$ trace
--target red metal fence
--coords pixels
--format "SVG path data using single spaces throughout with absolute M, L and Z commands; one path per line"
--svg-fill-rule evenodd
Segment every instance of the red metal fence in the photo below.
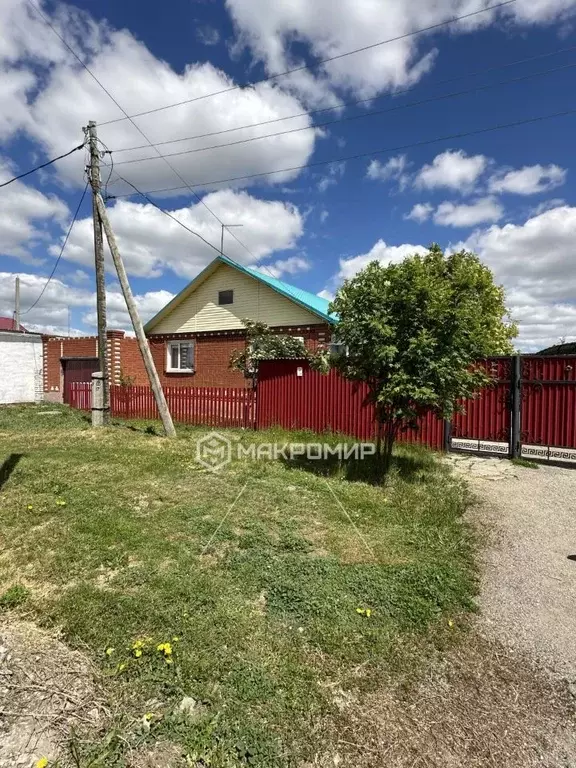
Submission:
M 364 382 L 353 382 L 342 377 L 333 369 L 327 375 L 313 370 L 306 361 L 285 360 L 261 362 L 258 371 L 258 402 L 256 427 L 260 429 L 276 425 L 289 429 L 308 429 L 317 433 L 329 431 L 354 436 L 362 440 L 373 440 L 375 433 L 374 406 L 367 401 L 368 387 Z M 442 449 L 444 444 L 444 422 L 432 414 L 428 414 L 420 419 L 419 428 L 403 432 L 399 438 L 406 441 L 422 443 L 436 449 Z
M 404 430 L 399 439 L 423 444 L 438 450 L 467 450 L 543 459 L 576 462 L 576 357 L 515 356 L 506 358 L 491 358 L 483 362 L 493 381 L 475 397 L 463 403 L 464 411 L 455 415 L 450 425 L 431 413 L 421 418 L 417 429 Z M 336 432 L 371 441 L 375 431 L 374 408 L 367 400 L 368 390 L 366 384 L 345 380 L 334 369 L 325 375 L 311 369 L 305 360 L 264 361 L 259 367 L 257 394 L 252 389 L 165 387 L 165 393 L 174 421 L 218 427 L 265 427 L 279 426 L 289 429 L 307 429 L 315 433 Z M 150 388 L 112 386 L 111 391 L 111 408 L 113 416 L 128 418 L 159 418 Z M 70 383 L 70 404 L 88 410 L 91 406 L 90 383 Z
M 185 387 L 165 387 L 164 392 L 170 412 L 174 421 L 197 425 L 204 425 L 218 427 L 253 427 L 255 423 L 256 409 L 255 391 L 249 389 L 231 388 Z M 127 418 L 158 419 L 159 415 L 152 391 L 149 387 L 139 386 L 112 386 L 110 393 L 111 415 L 118 418 Z M 91 409 L 91 383 L 72 383 L 70 387 L 70 405 L 85 410 Z

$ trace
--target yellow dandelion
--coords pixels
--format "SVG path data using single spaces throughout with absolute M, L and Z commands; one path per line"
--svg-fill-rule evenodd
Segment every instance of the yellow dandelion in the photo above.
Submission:
M 154 713 L 152 712 L 148 712 L 144 714 L 144 719 L 149 722 L 153 719 L 154 715 Z
M 368 617 L 370 617 L 372 612 L 370 608 L 368 608 L 367 610 L 366 608 L 365 615 Z
M 168 642 L 164 642 L 166 643 L 161 643 L 157 645 L 156 649 L 158 652 L 162 652 L 165 656 L 170 656 L 172 653 L 172 647 L 170 643 Z
M 451 629 L 454 625 L 454 622 L 451 618 L 449 621 L 448 619 L 448 625 Z
M 56 503 L 59 506 L 64 506 L 66 505 L 66 501 L 64 500 L 57 500 Z
M 41 757 L 35 764 L 35 768 L 46 768 L 48 765 L 48 759 L 45 757 Z
M 143 652 L 140 648 L 136 648 L 138 649 L 134 649 L 134 655 L 136 658 L 140 658 L 142 656 Z
M 124 663 L 120 663 L 119 665 L 118 663 L 117 670 L 118 672 L 122 672 L 126 667 L 126 664 Z
M 366 612 L 362 608 L 358 607 L 357 609 L 356 607 L 356 612 L 361 615 L 362 615 Z
M 105 655 L 109 657 L 115 652 L 115 648 L 111 647 L 108 647 L 105 652 L 107 654 Z
M 33 505 L 29 504 L 28 506 L 27 504 L 27 509 L 29 510 L 33 510 Z

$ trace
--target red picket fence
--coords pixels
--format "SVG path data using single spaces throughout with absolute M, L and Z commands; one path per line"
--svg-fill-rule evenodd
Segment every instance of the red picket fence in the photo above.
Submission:
M 256 403 L 255 392 L 251 389 L 195 387 L 165 387 L 164 392 L 170 412 L 174 421 L 190 424 L 220 427 L 254 427 L 256 414 Z M 152 391 L 149 387 L 139 386 L 112 386 L 110 393 L 111 415 L 118 418 L 127 418 L 158 419 L 159 415 Z M 91 409 L 91 383 L 71 383 L 70 388 L 70 404 L 74 407 L 85 410 Z
M 333 369 L 327 375 L 313 370 L 306 361 L 283 360 L 279 361 L 267 361 L 260 363 L 258 371 L 258 404 L 256 425 L 258 429 L 274 426 L 280 426 L 289 429 L 307 429 L 317 433 L 329 431 L 354 436 L 362 440 L 373 440 L 375 435 L 374 406 L 367 401 L 368 387 L 364 382 L 353 382 L 342 377 Z M 444 444 L 444 423 L 432 413 L 421 418 L 418 427 L 401 433 L 400 440 L 419 443 L 441 450 Z

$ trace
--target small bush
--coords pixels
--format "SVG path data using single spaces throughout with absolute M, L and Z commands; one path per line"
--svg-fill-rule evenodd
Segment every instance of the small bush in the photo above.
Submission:
M 25 602 L 28 598 L 30 594 L 29 590 L 21 585 L 17 584 L 8 588 L 0 597 L 0 609 L 4 609 L 6 610 L 16 608 Z

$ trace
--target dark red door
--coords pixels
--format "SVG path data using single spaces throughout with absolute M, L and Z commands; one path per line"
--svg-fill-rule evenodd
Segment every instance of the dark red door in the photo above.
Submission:
M 99 370 L 99 363 L 98 358 L 71 358 L 62 360 L 64 379 L 64 403 L 70 403 L 70 384 L 74 382 L 90 382 L 92 379 L 92 373 Z

